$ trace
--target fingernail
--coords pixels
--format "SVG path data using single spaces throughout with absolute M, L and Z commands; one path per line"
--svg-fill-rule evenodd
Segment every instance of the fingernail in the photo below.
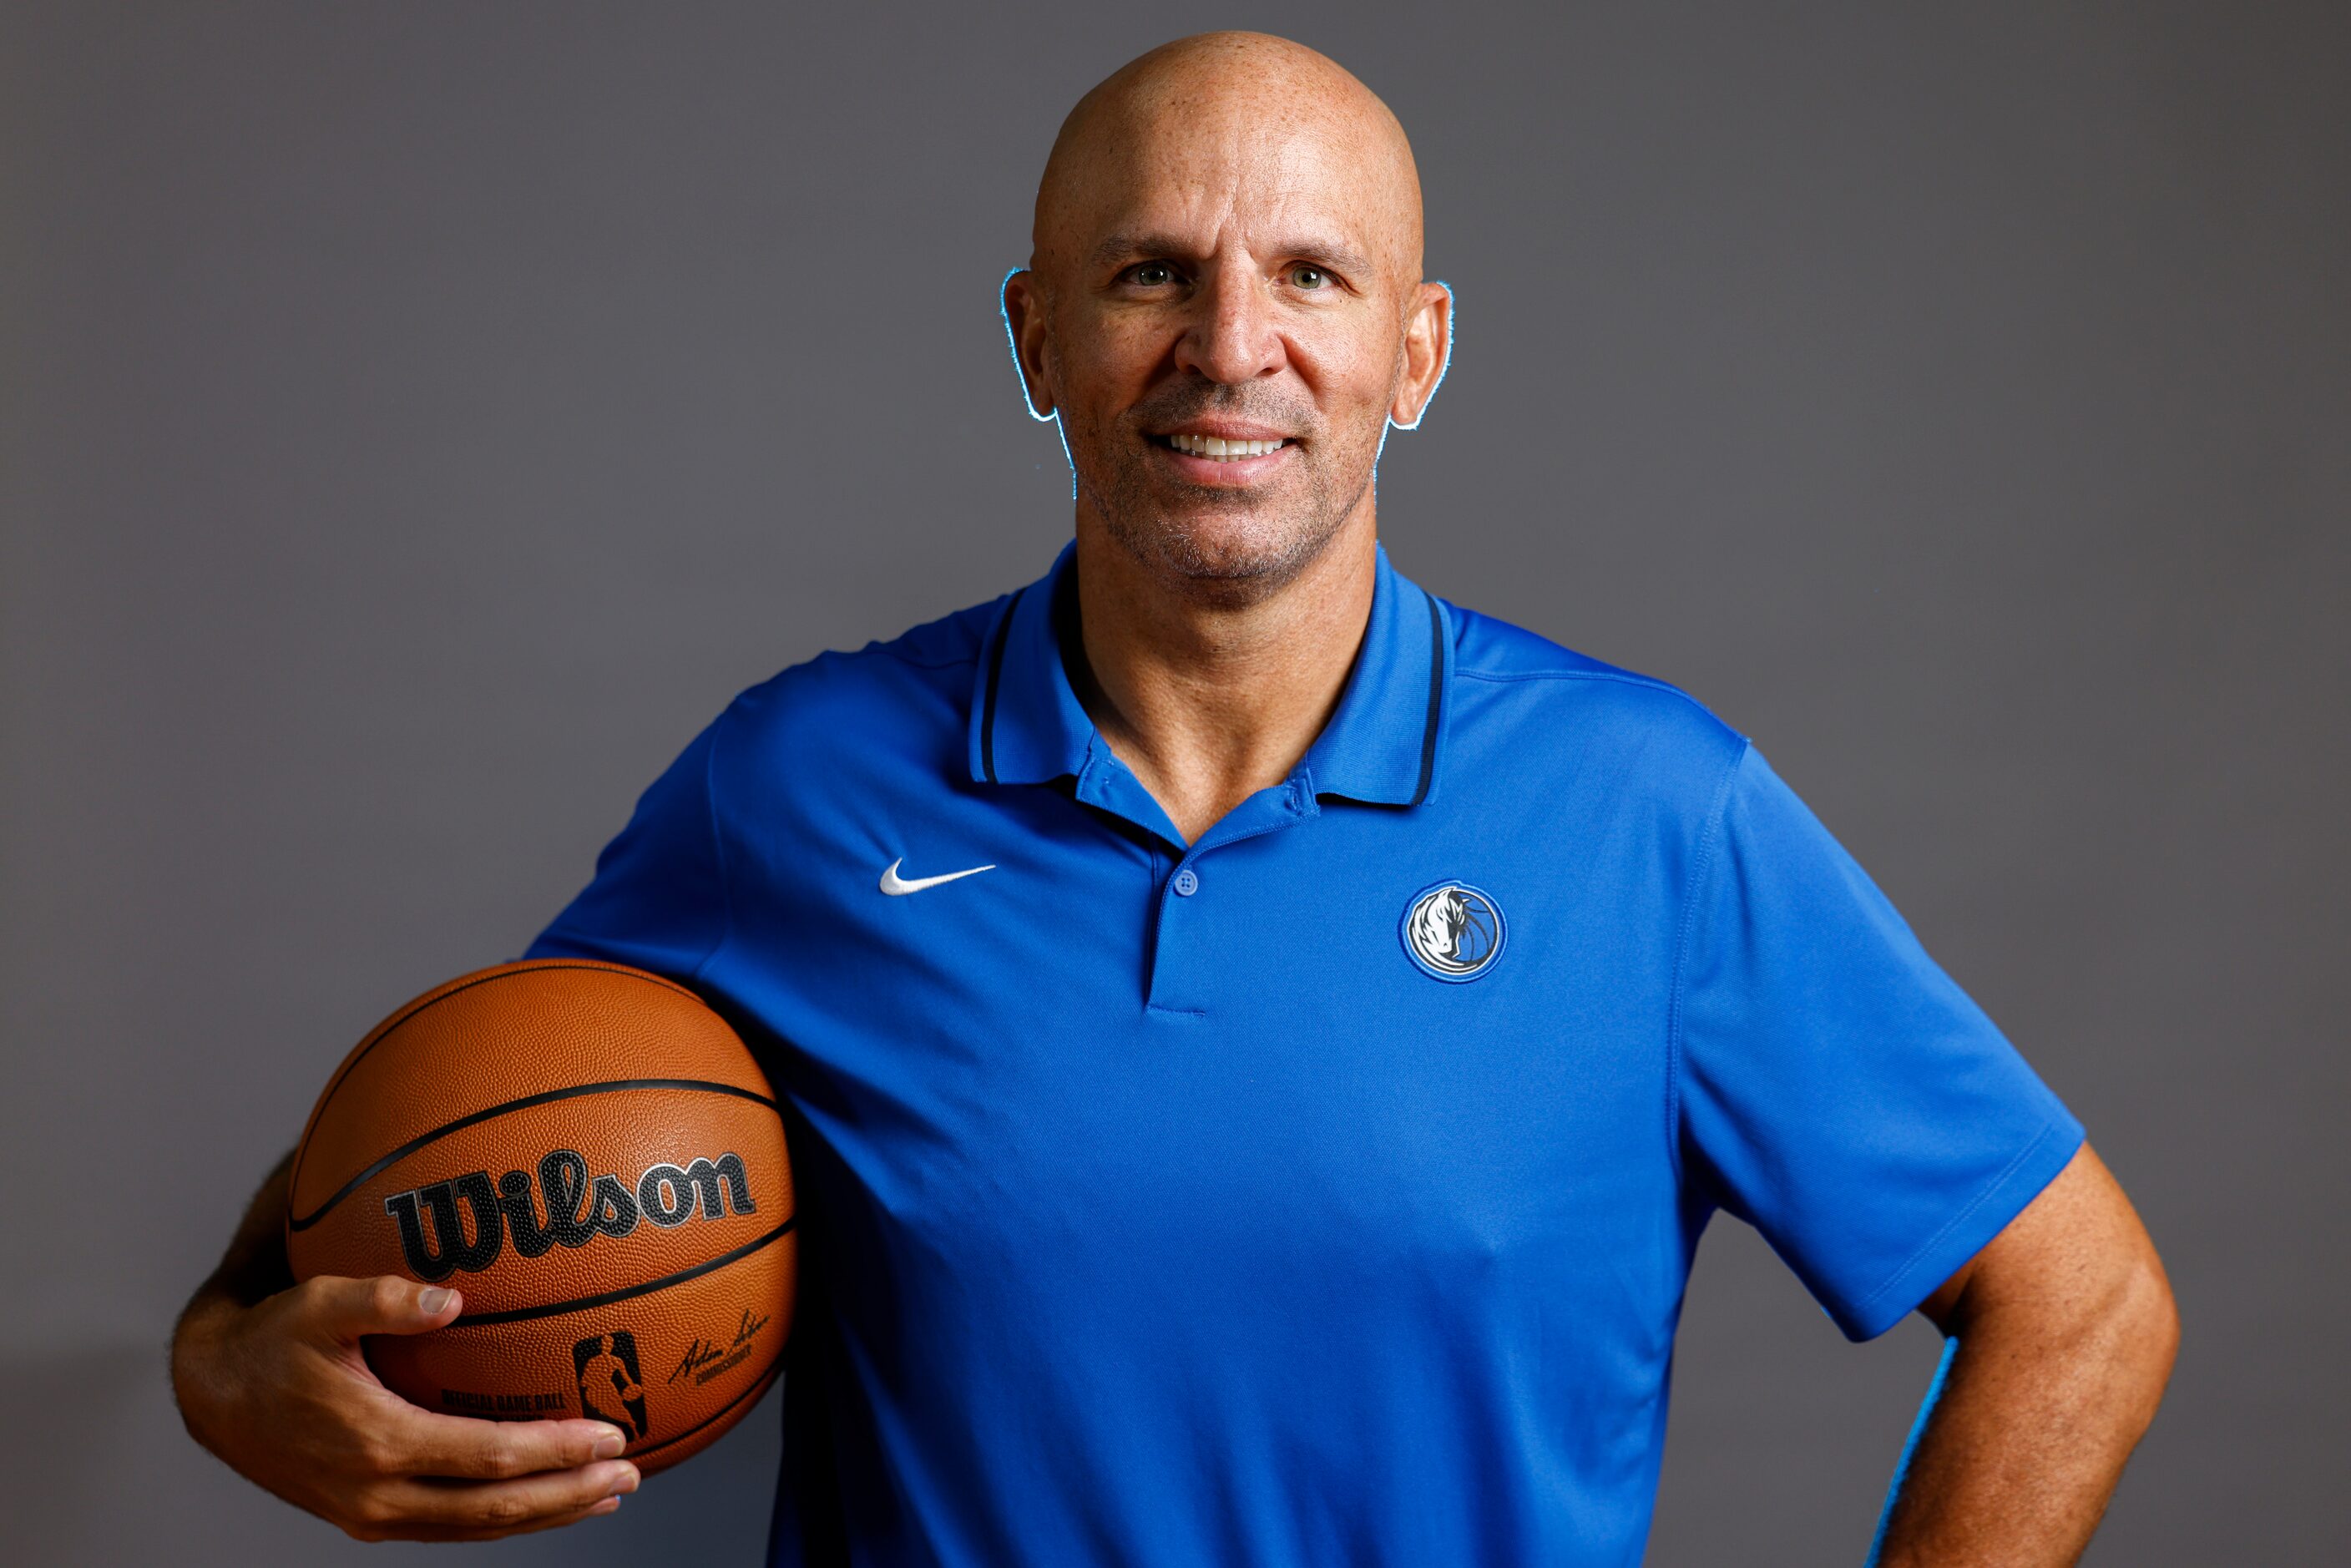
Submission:
M 609 1514 L 616 1511 L 620 1504 L 620 1499 L 616 1496 L 610 1496 L 591 1506 L 587 1511 L 590 1515 L 599 1515 Z
M 616 1431 L 608 1430 L 605 1435 L 597 1439 L 592 1451 L 593 1458 L 600 1460 L 616 1458 L 622 1453 L 625 1446 L 625 1439 Z
M 641 1480 L 641 1475 L 634 1466 L 625 1466 L 616 1479 L 614 1487 L 615 1496 L 632 1492 L 637 1490 Z
M 427 1315 L 437 1314 L 445 1307 L 453 1292 L 446 1288 L 432 1287 L 423 1291 L 418 1300 L 420 1310 Z

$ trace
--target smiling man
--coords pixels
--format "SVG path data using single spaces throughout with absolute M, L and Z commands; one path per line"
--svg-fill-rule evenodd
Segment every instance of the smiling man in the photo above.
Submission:
M 1032 264 L 1006 281 L 1003 308 L 1031 410 L 1060 421 L 1076 473 L 1075 540 L 1038 582 L 856 654 L 825 654 L 741 695 L 653 786 L 583 891 L 531 950 L 634 963 L 695 985 L 743 1026 L 789 1102 L 808 1285 L 794 1324 L 774 1561 L 874 1563 L 1625 1564 L 1640 1561 L 1661 1453 L 1674 1329 L 1698 1235 L 1719 1207 L 1758 1226 L 1847 1335 L 1865 1339 L 1919 1310 L 1962 1343 L 1886 1530 L 1884 1563 L 2059 1564 L 2078 1555 L 2168 1375 L 2177 1325 L 2157 1255 L 2080 1128 L 1747 742 L 1682 694 L 1440 600 L 1397 573 L 1376 543 L 1373 469 L 1387 429 L 1416 424 L 1445 371 L 1451 298 L 1422 276 L 1418 178 L 1402 129 L 1377 99 L 1322 56 L 1262 35 L 1219 33 L 1154 50 L 1087 95 L 1061 130 L 1039 191 Z M 495 1426 L 406 1408 L 367 1375 L 358 1336 L 438 1327 L 463 1301 L 398 1280 L 285 1284 L 279 1177 L 183 1322 L 173 1370 L 191 1430 L 243 1472 L 360 1534 L 466 1537 L 558 1525 L 609 1510 L 635 1481 L 611 1428 L 587 1420 Z

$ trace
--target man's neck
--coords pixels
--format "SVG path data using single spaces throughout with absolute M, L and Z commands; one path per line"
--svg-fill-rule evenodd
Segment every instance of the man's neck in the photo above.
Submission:
M 1080 681 L 1080 699 L 1111 748 L 1158 802 L 1188 843 L 1250 794 L 1285 780 L 1323 728 L 1336 706 L 1368 622 L 1375 577 L 1375 534 L 1370 507 L 1363 507 L 1297 576 L 1275 591 L 1246 603 L 1219 603 L 1183 592 L 1161 581 L 1088 517 L 1080 517 L 1076 558 L 1083 653 L 1091 679 Z

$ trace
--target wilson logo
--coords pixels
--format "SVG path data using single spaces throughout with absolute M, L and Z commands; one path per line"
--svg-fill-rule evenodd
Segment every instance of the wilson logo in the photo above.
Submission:
M 743 1160 L 732 1152 L 682 1166 L 664 1162 L 645 1170 L 632 1188 L 612 1174 L 590 1177 L 585 1156 L 569 1149 L 551 1152 L 538 1162 L 536 1197 L 530 1174 L 510 1170 L 493 1183 L 487 1171 L 476 1172 L 388 1197 L 382 1207 L 397 1222 L 405 1261 L 417 1279 L 435 1282 L 456 1271 L 479 1272 L 496 1261 L 509 1238 L 521 1258 L 537 1259 L 557 1246 L 577 1249 L 600 1236 L 625 1238 L 643 1220 L 665 1228 L 682 1225 L 697 1216 L 705 1220 L 756 1212 Z

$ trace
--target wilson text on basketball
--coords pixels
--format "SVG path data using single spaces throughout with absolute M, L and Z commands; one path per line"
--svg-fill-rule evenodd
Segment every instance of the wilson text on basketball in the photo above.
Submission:
M 387 1197 L 382 1208 L 397 1222 L 405 1260 L 413 1274 L 425 1281 L 439 1281 L 456 1271 L 478 1272 L 492 1266 L 510 1238 L 517 1255 L 538 1258 L 557 1246 L 578 1249 L 600 1236 L 625 1238 L 643 1220 L 664 1228 L 756 1211 L 744 1161 L 732 1152 L 682 1166 L 665 1162 L 650 1166 L 631 1186 L 612 1174 L 590 1177 L 588 1162 L 580 1152 L 559 1148 L 538 1161 L 536 1195 L 530 1174 L 510 1169 L 494 1182 L 487 1171 L 478 1171 Z

